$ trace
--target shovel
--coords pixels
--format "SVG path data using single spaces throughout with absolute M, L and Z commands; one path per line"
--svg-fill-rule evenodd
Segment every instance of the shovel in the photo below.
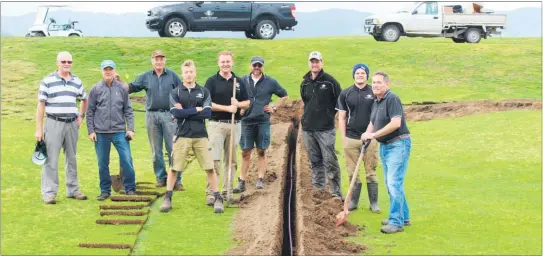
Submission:
M 336 227 L 337 227 L 343 224 L 347 219 L 349 214 L 348 205 L 349 202 L 352 196 L 353 189 L 357 178 L 361 162 L 362 162 L 364 154 L 367 148 L 371 142 L 371 140 L 368 140 L 363 143 L 360 155 L 357 161 L 356 167 L 355 167 L 353 176 L 350 183 L 350 186 L 347 193 L 344 203 L 343 211 L 337 214 L 336 217 Z
M 234 147 L 235 127 L 235 114 L 237 113 L 232 113 L 231 122 L 231 129 L 229 147 L 229 160 L 227 182 L 227 201 L 226 206 L 229 207 L 231 203 L 232 204 L 236 204 L 239 202 L 233 198 L 232 190 L 231 185 L 232 162 L 233 152 Z M 233 83 L 233 98 L 237 97 L 236 96 L 236 79 L 234 76 Z

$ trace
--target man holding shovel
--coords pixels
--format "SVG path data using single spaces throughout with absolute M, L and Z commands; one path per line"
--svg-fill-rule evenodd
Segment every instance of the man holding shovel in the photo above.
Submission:
M 271 141 L 271 133 L 270 114 L 276 111 L 278 107 L 282 106 L 285 100 L 288 98 L 286 90 L 273 78 L 264 74 L 264 59 L 259 56 L 254 56 L 251 60 L 250 65 L 251 73 L 242 78 L 248 88 L 247 90 L 251 99 L 251 106 L 246 110 L 242 119 L 242 131 L 240 144 L 242 151 L 242 160 L 241 173 L 238 182 L 238 187 L 234 189 L 234 193 L 240 193 L 245 191 L 245 183 L 253 149 L 256 145 L 258 156 L 258 160 L 257 164 L 258 172 L 258 176 L 256 186 L 257 189 L 263 189 L 264 185 L 263 180 L 267 167 L 266 158 L 266 150 L 269 146 Z M 279 104 L 270 106 L 269 104 L 273 95 L 277 95 L 280 99 Z
M 375 97 L 374 96 L 371 86 L 366 84 L 369 76 L 369 68 L 364 63 L 360 63 L 353 66 L 353 73 L 354 85 L 342 91 L 339 97 L 337 107 L 339 115 L 338 129 L 342 136 L 345 159 L 350 181 L 353 177 L 353 173 L 360 171 L 355 169 L 358 157 L 361 153 L 362 147 L 361 134 L 365 132 L 370 121 L 370 116 Z M 363 158 L 366 175 L 367 190 L 370 203 L 370 210 L 375 213 L 381 213 L 378 204 L 378 186 L 376 174 L 378 145 L 376 140 L 372 140 L 368 146 Z M 357 209 L 361 191 L 362 184 L 357 176 L 348 206 L 349 212 Z
M 218 53 L 218 65 L 220 69 L 217 73 L 208 78 L 204 88 L 209 90 L 212 102 L 212 114 L 208 126 L 210 133 L 210 141 L 212 145 L 212 155 L 214 163 L 214 169 L 218 177 L 220 177 L 221 161 L 221 157 L 224 161 L 224 170 L 225 174 L 223 179 L 222 194 L 227 196 L 227 201 L 232 201 L 233 197 L 232 193 L 233 181 L 236 173 L 237 165 L 237 157 L 236 150 L 240 140 L 241 132 L 241 121 L 240 109 L 244 109 L 248 107 L 250 103 L 246 87 L 241 79 L 232 72 L 232 67 L 234 63 L 232 52 L 224 51 Z M 214 201 L 214 198 L 210 190 L 209 183 L 206 192 L 206 204 L 212 206 Z M 232 97 L 235 93 L 235 97 Z
M 167 191 L 161 208 L 161 212 L 169 212 L 172 208 L 172 200 L 173 190 L 176 179 L 176 172 L 184 172 L 186 157 L 191 148 L 199 162 L 201 168 L 207 172 L 207 181 L 210 186 L 213 193 L 214 201 L 214 213 L 220 213 L 224 212 L 223 199 L 218 191 L 218 179 L 213 169 L 213 161 L 211 155 L 211 146 L 209 142 L 205 124 L 205 120 L 211 116 L 211 98 L 208 90 L 202 87 L 196 83 L 196 66 L 192 60 L 187 60 L 182 65 L 183 84 L 170 92 L 170 103 L 172 107 L 170 113 L 176 118 L 177 122 L 176 136 L 174 140 L 173 151 L 173 166 L 168 174 L 167 185 Z
M 382 221 L 383 226 L 381 232 L 389 234 L 403 231 L 405 225 L 410 225 L 410 216 L 408 207 L 404 192 L 404 179 L 406 174 L 411 148 L 410 132 L 406 124 L 405 115 L 401 102 L 398 96 L 390 91 L 389 86 L 389 77 L 387 73 L 383 72 L 376 72 L 372 78 L 372 89 L 376 99 L 373 105 L 370 119 L 370 123 L 366 131 L 362 136 L 363 141 L 376 139 L 380 144 L 380 157 L 382 162 L 385 181 L 390 199 L 389 219 Z

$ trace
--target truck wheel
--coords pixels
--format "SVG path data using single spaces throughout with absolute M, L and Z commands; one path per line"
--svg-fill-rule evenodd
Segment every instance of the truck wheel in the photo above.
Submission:
M 250 39 L 256 39 L 256 38 L 253 32 L 249 31 L 245 31 L 245 36 Z
M 80 37 L 80 35 L 75 33 L 73 33 L 68 36 L 70 37 Z
M 184 37 L 187 32 L 187 26 L 185 22 L 182 19 L 178 18 L 173 18 L 164 23 L 166 24 L 164 28 L 164 34 L 169 37 Z
M 391 42 L 395 42 L 399 40 L 400 35 L 400 31 L 398 27 L 396 25 L 392 24 L 391 25 L 387 25 L 383 30 L 382 33 L 382 37 L 381 37 L 383 41 Z
M 270 20 L 262 20 L 264 21 L 260 21 L 256 27 L 255 35 L 260 39 L 265 39 L 269 40 L 273 39 L 276 35 L 277 33 L 277 29 L 275 23 Z
M 380 34 L 379 36 L 374 35 L 373 38 L 377 41 L 383 41 Z
M 464 43 L 467 41 L 465 39 L 453 38 L 455 37 L 451 38 L 453 42 L 458 43 Z
M 481 39 L 481 30 L 476 28 L 470 28 L 465 32 L 464 37 L 467 43 L 479 43 Z
M 41 32 L 35 32 L 31 33 L 31 35 L 29 36 L 34 37 L 45 37 L 45 34 L 44 33 L 40 31 Z
M 166 36 L 164 30 L 158 30 L 158 33 L 160 37 L 165 37 Z

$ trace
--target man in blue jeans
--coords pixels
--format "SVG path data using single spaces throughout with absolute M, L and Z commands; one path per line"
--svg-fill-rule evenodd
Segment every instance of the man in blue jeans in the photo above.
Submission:
M 403 110 L 402 104 L 398 96 L 389 90 L 389 78 L 386 73 L 381 71 L 374 74 L 372 80 L 372 89 L 376 99 L 372 107 L 372 112 L 370 118 L 370 123 L 366 131 L 361 137 L 362 141 L 376 139 L 380 144 L 380 157 L 382 161 L 385 182 L 390 199 L 389 218 L 382 221 L 383 226 L 381 232 L 389 234 L 403 231 L 405 226 L 410 226 L 410 218 L 408 205 L 404 193 L 404 179 L 406 174 L 411 148 L 411 144 L 410 133 L 405 120 L 405 114 Z
M 267 168 L 266 157 L 265 153 L 271 142 L 270 113 L 274 113 L 284 102 L 288 97 L 286 90 L 273 78 L 264 74 L 264 59 L 259 56 L 254 56 L 251 60 L 250 65 L 251 73 L 242 78 L 245 83 L 251 102 L 251 104 L 247 110 L 243 110 L 242 124 L 240 144 L 242 151 L 242 163 L 240 177 L 238 180 L 238 187 L 232 192 L 239 193 L 246 191 L 245 184 L 247 177 L 247 173 L 250 165 L 252 150 L 256 145 L 258 156 L 257 164 L 258 172 L 258 176 L 256 184 L 256 189 L 263 189 L 264 186 L 263 179 Z M 277 95 L 280 99 L 278 104 L 270 106 L 269 104 L 273 95 Z
M 165 67 L 166 61 L 166 57 L 163 51 L 159 50 L 152 51 L 151 62 L 154 68 L 138 76 L 136 80 L 128 85 L 129 93 L 135 93 L 145 89 L 146 93 L 146 99 L 145 110 L 146 108 L 145 120 L 148 136 L 152 151 L 153 159 L 153 167 L 156 178 L 156 187 L 166 187 L 167 171 L 164 159 L 163 146 L 165 144 L 169 162 L 169 169 L 172 165 L 172 148 L 176 124 L 169 111 L 169 96 L 171 91 L 182 84 L 177 74 L 173 71 Z M 174 190 L 183 191 L 182 179 L 181 172 L 177 172 L 177 178 Z
M 97 199 L 102 201 L 108 198 L 111 193 L 111 179 L 109 169 L 109 165 L 111 144 L 113 143 L 119 155 L 120 163 L 123 170 L 123 184 L 127 195 L 136 195 L 135 176 L 129 141 L 134 138 L 134 115 L 133 111 L 126 87 L 119 81 L 115 79 L 116 71 L 115 72 L 116 64 L 110 60 L 104 60 L 101 65 L 103 79 L 92 88 L 89 94 L 89 104 L 87 114 L 87 126 L 90 141 L 94 142 L 98 161 L 101 193 Z

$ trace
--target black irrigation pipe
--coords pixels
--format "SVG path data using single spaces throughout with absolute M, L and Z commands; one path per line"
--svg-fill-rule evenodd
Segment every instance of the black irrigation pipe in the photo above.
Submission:
M 285 256 L 291 256 L 295 254 L 296 242 L 295 233 L 296 205 L 296 199 L 295 195 L 296 187 L 296 171 L 295 167 L 296 147 L 298 132 L 298 120 L 292 119 L 293 124 L 289 132 L 287 140 L 288 146 L 288 158 L 287 171 L 284 191 L 283 216 L 283 232 L 282 255 Z

